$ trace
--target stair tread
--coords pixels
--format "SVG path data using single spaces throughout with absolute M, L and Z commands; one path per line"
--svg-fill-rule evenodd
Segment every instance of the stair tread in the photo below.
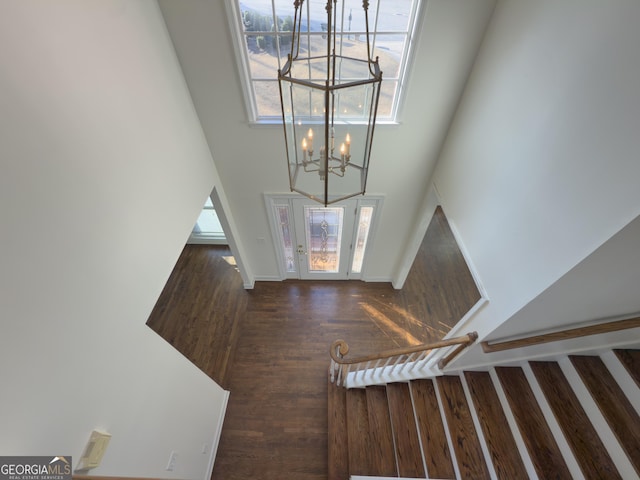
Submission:
M 424 478 L 425 474 L 421 451 L 420 452 L 419 440 L 413 410 L 408 383 L 393 383 L 387 385 L 387 395 L 396 449 L 398 471 L 399 477 L 416 478 Z
M 631 349 L 621 350 L 617 349 L 613 351 L 625 367 L 627 371 L 635 381 L 636 385 L 640 388 L 640 350 L 629 350 Z
M 328 480 L 345 480 L 349 479 L 348 462 L 346 395 L 346 389 L 329 382 L 328 385 Z
M 347 391 L 347 399 L 346 403 L 347 415 L 348 451 L 349 475 L 370 475 L 372 472 L 371 459 L 369 454 L 370 450 L 369 425 L 367 406 L 366 393 L 365 389 L 354 388 Z
M 423 446 L 426 465 L 428 475 L 433 478 L 455 478 L 455 473 L 443 424 L 439 409 L 433 381 L 424 379 L 411 381 L 411 391 L 414 403 L 419 433 Z
M 530 362 L 531 367 L 542 390 L 586 479 L 597 479 L 602 478 L 613 479 L 621 477 L 606 449 L 573 390 L 569 384 L 560 367 L 556 362 Z
M 490 478 L 478 437 L 464 392 L 460 378 L 456 376 L 443 376 L 436 379 L 440 391 L 442 403 L 456 458 L 461 477 L 475 479 Z
M 530 387 L 522 369 L 518 367 L 497 367 L 496 371 L 513 413 L 535 469 L 540 478 L 572 479 L 558 446 Z
M 640 418 L 620 387 L 603 362 L 599 357 L 591 356 L 569 356 L 570 359 L 616 437 L 625 451 L 639 476 L 640 474 L 640 430 Z
M 397 469 L 391 422 L 389 411 L 386 388 L 382 386 L 371 386 L 366 389 L 367 408 L 368 414 L 370 431 L 371 471 L 370 475 L 385 476 L 393 476 L 397 475 Z
M 528 478 L 528 474 L 521 457 L 515 445 L 515 441 L 492 380 L 489 372 L 476 372 L 466 371 L 465 376 L 490 455 L 498 478 L 503 479 Z

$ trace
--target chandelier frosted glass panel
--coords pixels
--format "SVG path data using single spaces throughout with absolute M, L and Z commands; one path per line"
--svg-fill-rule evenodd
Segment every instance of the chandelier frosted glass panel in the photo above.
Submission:
M 285 65 L 278 73 L 290 186 L 292 190 L 327 205 L 365 192 L 382 76 L 377 60 L 370 59 L 369 34 L 356 36 L 342 31 L 336 20 L 338 0 L 329 0 L 326 5 L 327 19 L 323 26 L 324 32 L 311 32 L 301 23 L 304 0 L 295 1 L 294 27 L 291 43 L 291 52 Z M 362 8 L 363 21 L 368 24 L 368 1 L 363 1 Z

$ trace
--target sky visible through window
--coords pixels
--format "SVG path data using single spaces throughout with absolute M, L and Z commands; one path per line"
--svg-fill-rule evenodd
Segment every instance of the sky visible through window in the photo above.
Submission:
M 245 70 L 248 74 L 247 83 L 250 106 L 254 116 L 253 121 L 281 121 L 277 72 L 284 64 L 291 47 L 291 33 L 294 11 L 293 0 L 230 0 L 236 2 L 237 29 L 244 55 Z M 370 0 L 369 11 L 369 27 L 373 58 L 378 57 L 383 76 L 380 101 L 378 111 L 378 119 L 382 121 L 395 121 L 404 74 L 406 69 L 411 40 L 411 35 L 419 0 Z M 361 0 L 338 0 L 337 5 L 339 31 L 337 48 L 342 55 L 366 59 L 365 19 Z M 302 26 L 301 55 L 316 55 L 326 53 L 326 41 L 323 37 L 326 26 L 326 0 L 305 0 L 302 11 Z
M 200 236 L 213 236 L 224 237 L 224 232 L 210 198 L 207 198 L 205 204 L 193 229 L 192 234 Z

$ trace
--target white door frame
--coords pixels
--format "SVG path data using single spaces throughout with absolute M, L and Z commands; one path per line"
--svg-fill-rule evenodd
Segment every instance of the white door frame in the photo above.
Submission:
M 293 259 L 296 271 L 287 270 L 287 263 L 283 249 L 283 234 L 277 219 L 277 207 L 288 207 L 290 222 L 294 222 L 293 217 L 293 200 L 305 198 L 298 194 L 270 194 L 264 193 L 264 199 L 266 208 L 278 265 L 280 279 L 300 279 L 300 273 L 297 263 L 297 246 L 302 242 L 297 242 L 294 223 L 291 229 L 292 242 L 290 252 L 294 258 L 289 260 L 289 265 Z M 347 256 L 348 272 L 347 279 L 357 279 L 366 280 L 366 269 L 367 259 L 372 250 L 378 223 L 382 210 L 384 197 L 377 195 L 369 195 L 355 198 L 355 215 L 353 219 L 354 225 L 360 217 L 360 208 L 370 206 L 374 208 L 374 213 L 369 232 L 369 237 L 367 241 L 363 264 L 361 271 L 356 273 L 351 271 L 351 266 L 353 255 L 352 249 Z M 355 245 L 358 228 L 354 228 L 349 246 Z M 322 279 L 319 275 L 317 279 Z

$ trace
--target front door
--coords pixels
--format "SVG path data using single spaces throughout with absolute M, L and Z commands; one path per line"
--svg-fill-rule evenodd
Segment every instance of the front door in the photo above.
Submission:
M 351 199 L 326 207 L 306 198 L 297 198 L 292 201 L 297 244 L 295 251 L 297 256 L 299 277 L 303 279 L 332 280 L 342 280 L 347 279 L 350 265 L 352 241 L 354 236 L 356 200 Z

